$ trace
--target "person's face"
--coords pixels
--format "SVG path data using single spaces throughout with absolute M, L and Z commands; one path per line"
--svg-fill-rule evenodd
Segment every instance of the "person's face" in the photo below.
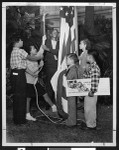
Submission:
M 59 35 L 58 34 L 57 30 L 53 30 L 52 33 L 52 37 L 55 38 Z
M 84 51 L 86 47 L 86 46 L 82 40 L 79 45 L 79 48 Z
M 86 60 L 88 61 L 86 62 L 92 63 L 94 60 L 92 55 L 87 54 Z
M 37 51 L 35 47 L 34 46 L 30 46 L 31 49 L 30 54 L 32 55 L 36 55 L 37 53 Z
M 18 43 L 19 47 L 22 47 L 23 45 L 23 41 L 20 39 Z
M 71 58 L 67 57 L 66 59 L 66 63 L 68 67 L 74 64 L 74 62 Z

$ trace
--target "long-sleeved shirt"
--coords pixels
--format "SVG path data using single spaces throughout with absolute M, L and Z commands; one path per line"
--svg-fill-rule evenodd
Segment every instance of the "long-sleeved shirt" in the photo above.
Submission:
M 81 79 L 83 74 L 82 73 L 82 68 L 78 65 L 74 65 L 72 66 L 67 70 L 66 75 L 67 80 L 80 79 Z
M 91 87 L 90 91 L 95 92 L 93 93 L 97 92 L 98 88 L 99 81 L 100 75 L 100 70 L 99 66 L 95 63 L 97 62 L 94 62 L 90 64 L 89 67 L 88 71 L 85 71 L 83 75 L 85 79 L 86 78 L 91 78 Z

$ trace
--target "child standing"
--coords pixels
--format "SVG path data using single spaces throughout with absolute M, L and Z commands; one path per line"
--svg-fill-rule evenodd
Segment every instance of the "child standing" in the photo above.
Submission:
M 65 98 L 68 102 L 68 110 L 67 115 L 65 112 L 64 114 L 62 110 L 61 107 L 60 109 L 61 105 L 60 103 L 60 108 L 58 105 L 59 110 L 59 114 L 62 115 L 63 118 L 66 119 L 65 122 L 67 126 L 72 126 L 76 125 L 76 97 L 66 97 L 66 92 L 64 95 L 63 93 L 65 92 L 65 88 L 62 86 L 61 88 L 59 85 L 58 90 L 58 93 L 57 92 L 58 96 L 57 94 L 58 100 L 57 99 L 58 103 L 60 98 L 61 100 L 61 95 L 58 95 L 61 94 L 62 94 L 63 97 L 65 94 Z M 68 54 L 66 58 L 67 70 L 64 71 L 64 75 L 65 75 L 67 80 L 79 79 L 82 78 L 82 73 L 83 73 L 82 69 L 79 65 L 79 63 L 78 56 L 76 54 L 72 53 Z M 63 76 L 59 76 L 59 79 L 58 84 L 59 82 L 59 84 L 64 84 L 60 82 L 62 82 L 62 80 L 60 80 L 60 79 L 64 77 Z M 61 91 L 62 89 L 62 93 Z
M 26 118 L 27 120 L 36 121 L 36 118 L 33 118 L 30 113 L 30 102 L 32 97 L 35 97 L 35 92 L 34 85 L 35 83 L 38 91 L 39 97 L 41 94 L 45 100 L 51 107 L 53 112 L 55 112 L 57 110 L 55 105 L 52 102 L 45 90 L 43 86 L 39 83 L 38 82 L 38 78 L 39 68 L 43 66 L 43 64 L 40 64 L 39 66 L 38 62 L 29 61 L 28 59 L 27 64 L 26 74 L 27 82 L 27 101 L 26 114 Z M 30 54 L 31 56 L 35 56 L 37 54 L 37 50 L 34 45 L 31 45 L 30 48 Z
M 79 63 L 84 70 L 85 70 L 86 66 L 87 66 L 86 62 L 86 58 L 88 50 L 92 49 L 91 48 L 91 44 L 89 40 L 87 39 L 83 39 L 85 40 L 81 40 L 80 43 L 79 48 L 83 51 L 79 57 Z
M 96 92 L 97 92 L 98 88 L 99 81 L 100 77 L 100 69 L 98 63 L 99 63 L 98 59 L 99 60 L 98 52 L 95 50 L 90 50 L 87 55 L 86 60 L 89 65 L 89 70 L 84 72 L 84 77 L 87 78 L 91 78 L 91 88 L 88 94 L 88 96 L 85 96 L 84 101 L 84 115 L 86 124 L 81 124 L 81 129 L 96 129 L 96 108 L 97 100 L 98 96 L 93 94 Z
M 13 92 L 13 120 L 15 124 L 24 124 L 26 121 L 25 117 L 26 113 L 26 77 L 25 72 L 27 64 L 27 59 L 36 61 L 37 60 L 41 59 L 42 58 L 41 54 L 40 56 L 32 56 L 28 55 L 28 53 L 24 50 L 20 48 L 23 46 L 23 42 L 20 37 L 16 37 L 14 40 L 13 49 L 11 53 L 10 64 L 11 70 L 12 68 L 11 75 L 11 81 Z
M 67 54 L 66 63 L 68 68 L 67 69 L 66 78 L 67 80 L 80 79 L 82 78 L 83 72 L 82 68 L 79 66 L 79 60 L 77 55 L 73 53 L 68 55 Z M 68 119 L 65 121 L 67 126 L 72 126 L 76 125 L 77 118 L 75 117 L 77 117 L 76 112 L 76 103 L 77 105 L 76 101 L 76 97 L 69 97 L 67 98 L 68 102 Z
M 82 50 L 82 52 L 79 57 L 79 63 L 83 70 L 84 72 L 87 68 L 88 70 L 88 64 L 86 62 L 87 53 L 91 48 L 91 41 L 90 43 L 89 39 L 83 39 L 82 41 L 81 39 L 79 46 L 80 50 Z M 81 103 L 84 101 L 80 101 L 85 97 L 81 97 L 78 99 L 78 103 L 80 107 L 78 108 L 83 108 L 84 106 L 83 105 L 85 104 Z

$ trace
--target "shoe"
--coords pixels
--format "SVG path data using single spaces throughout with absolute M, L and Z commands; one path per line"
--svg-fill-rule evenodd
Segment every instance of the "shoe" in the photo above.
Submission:
M 96 127 L 92 128 L 90 127 L 86 127 L 80 126 L 80 129 L 85 130 L 96 130 Z
M 26 115 L 26 120 L 32 121 L 36 121 L 36 118 L 34 118 L 29 114 Z
M 57 108 L 56 105 L 54 105 L 50 108 L 52 108 L 52 112 L 57 112 Z
M 96 130 L 96 127 L 90 128 L 92 127 L 86 127 L 88 126 L 84 127 L 81 126 L 80 129 L 85 130 Z
M 88 127 L 89 130 L 97 130 L 97 127 L 93 127 L 93 128 Z
M 90 128 L 92 127 L 87 127 L 87 126 L 83 121 L 80 126 L 80 129 L 85 130 L 96 130 L 96 127 Z

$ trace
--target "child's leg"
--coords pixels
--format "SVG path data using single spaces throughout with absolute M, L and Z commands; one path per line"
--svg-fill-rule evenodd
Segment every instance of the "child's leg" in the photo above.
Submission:
M 26 114 L 26 81 L 25 70 L 21 69 L 17 70 L 12 70 L 12 72 L 13 74 L 13 72 L 18 74 L 19 75 L 14 75 L 12 74 L 12 78 L 11 82 L 13 87 L 14 96 L 13 99 L 14 97 L 13 104 L 13 120 L 15 124 L 22 124 L 26 122 L 25 116 Z
M 91 127 L 92 128 L 96 127 L 96 108 L 97 100 L 97 96 L 92 97 L 86 96 L 84 99 L 84 111 L 85 119 L 87 127 Z
M 70 97 L 66 100 L 68 100 L 68 114 L 69 116 L 67 120 L 66 118 L 66 125 L 71 126 L 77 125 L 76 124 L 76 119 L 77 121 L 76 116 L 76 97 Z
M 26 112 L 26 113 L 30 113 L 30 104 L 31 98 L 28 97 L 27 99 Z
M 43 96 L 45 101 L 52 107 L 53 112 L 57 111 L 56 107 L 51 100 L 47 93 L 46 92 Z
M 26 113 L 26 118 L 27 120 L 36 121 L 36 118 L 33 118 L 30 113 L 30 106 L 31 98 L 27 98 Z

